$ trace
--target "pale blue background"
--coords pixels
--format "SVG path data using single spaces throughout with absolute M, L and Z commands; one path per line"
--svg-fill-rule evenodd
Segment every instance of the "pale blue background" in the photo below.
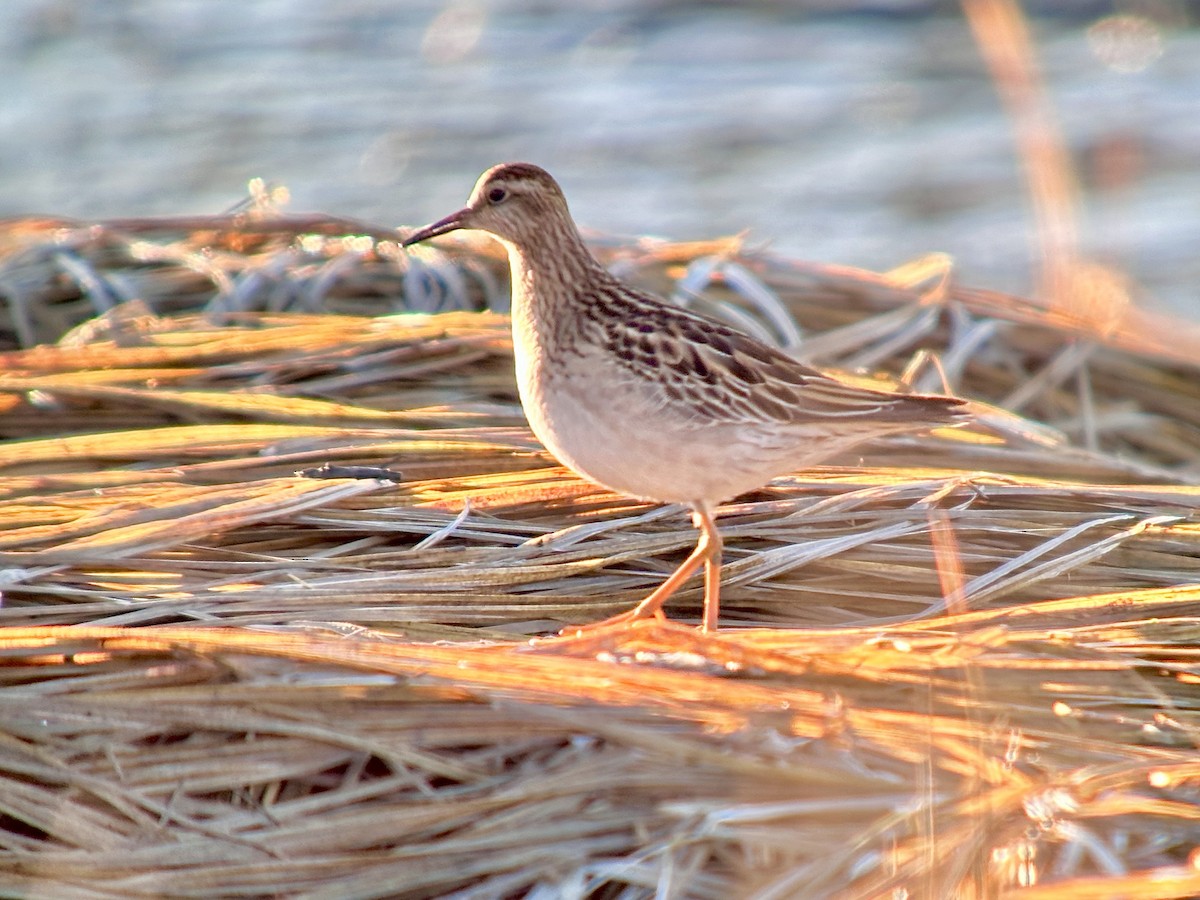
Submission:
M 1010 130 L 965 24 L 953 3 L 737 3 L 497 0 L 446 3 L 356 0 L 5 0 L 0 13 L 0 214 L 44 213 L 88 217 L 221 211 L 243 196 L 246 180 L 257 175 L 290 188 L 292 210 L 353 215 L 387 225 L 422 223 L 460 204 L 480 170 L 497 161 L 522 158 L 544 164 L 560 179 L 580 223 L 604 231 L 688 239 L 750 230 L 753 239 L 797 257 L 886 268 L 929 250 L 952 253 L 968 283 L 1023 292 L 1030 287 L 1031 226 Z M 1105 3 L 1043 3 L 1033 25 L 1056 110 L 1089 190 L 1082 229 L 1088 250 L 1130 272 L 1152 296 L 1183 311 L 1200 311 L 1200 40 L 1186 3 L 1161 3 L 1162 56 L 1142 71 L 1127 75 L 1107 67 L 1088 45 L 1087 30 L 1106 8 Z

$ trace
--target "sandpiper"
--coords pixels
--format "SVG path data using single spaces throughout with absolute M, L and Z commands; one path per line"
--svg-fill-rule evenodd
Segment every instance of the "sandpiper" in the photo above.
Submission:
M 663 615 L 662 605 L 703 563 L 705 570 L 704 632 L 717 629 L 722 540 L 713 516 L 717 505 L 786 473 L 821 462 L 866 440 L 894 433 L 919 431 L 965 422 L 964 400 L 946 396 L 890 393 L 846 384 L 724 324 L 676 306 L 618 280 L 595 259 L 579 234 L 559 185 L 545 170 L 525 162 L 493 166 L 479 178 L 465 207 L 407 236 L 404 247 L 460 228 L 488 231 L 506 247 L 511 269 L 514 356 L 520 399 L 534 433 L 557 459 L 583 477 L 612 490 L 642 499 L 689 504 L 700 536 L 694 551 L 663 583 L 632 610 L 607 621 L 613 623 Z

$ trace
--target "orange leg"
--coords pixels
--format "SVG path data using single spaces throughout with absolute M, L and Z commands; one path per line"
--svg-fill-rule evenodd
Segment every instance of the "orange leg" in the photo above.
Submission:
M 657 588 L 633 609 L 602 621 L 583 626 L 570 626 L 562 630 L 563 635 L 578 637 L 588 632 L 599 631 L 653 617 L 662 622 L 667 621 L 661 607 L 703 564 L 705 568 L 705 596 L 704 613 L 700 632 L 705 633 L 716 631 L 719 612 L 719 585 L 723 542 L 708 504 L 697 502 L 693 506 L 693 523 L 700 532 L 697 546 L 682 564 Z
M 663 618 L 662 608 L 665 603 L 703 563 L 705 570 L 705 596 L 704 615 L 701 630 L 707 632 L 716 630 L 719 611 L 719 583 L 723 543 L 712 513 L 705 504 L 697 503 L 693 509 L 693 522 L 700 531 L 700 536 L 696 547 L 692 553 L 665 581 L 630 612 L 613 618 L 608 622 L 634 621 L 652 616 Z
M 701 531 L 701 544 L 708 543 L 708 554 L 705 560 L 705 598 L 703 618 L 701 628 L 701 632 L 714 632 L 718 630 L 718 623 L 720 600 L 720 577 L 722 561 L 723 541 L 711 511 L 702 505 L 698 505 L 693 512 L 693 521 Z

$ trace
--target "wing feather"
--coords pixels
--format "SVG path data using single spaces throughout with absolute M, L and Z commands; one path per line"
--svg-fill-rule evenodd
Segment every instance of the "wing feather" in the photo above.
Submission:
M 592 319 L 604 322 L 603 336 L 611 355 L 629 376 L 644 381 L 648 389 L 674 406 L 688 405 L 697 417 L 723 423 L 767 426 L 838 423 L 842 426 L 909 425 L 913 430 L 961 421 L 961 399 L 936 395 L 902 394 L 870 389 L 840 381 L 722 323 L 693 312 L 668 305 L 648 295 L 637 294 L 624 287 L 602 299 L 616 314 Z

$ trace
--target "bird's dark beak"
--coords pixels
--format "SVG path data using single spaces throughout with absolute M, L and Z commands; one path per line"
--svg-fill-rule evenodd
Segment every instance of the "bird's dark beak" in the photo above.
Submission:
M 412 233 L 401 242 L 401 246 L 406 247 L 449 232 L 465 227 L 464 223 L 467 217 L 472 211 L 470 207 L 465 207 L 439 220 Z

